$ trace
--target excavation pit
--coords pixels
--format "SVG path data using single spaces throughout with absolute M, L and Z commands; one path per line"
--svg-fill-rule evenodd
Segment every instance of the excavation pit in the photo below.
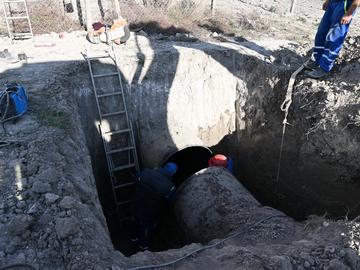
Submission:
M 123 268 L 167 262 L 190 253 L 238 228 L 242 228 L 245 232 L 219 246 L 196 254 L 196 260 L 184 260 L 178 266 L 183 269 L 201 269 L 210 264 L 217 269 L 235 269 L 240 257 L 247 268 L 285 263 L 288 256 L 302 262 L 301 255 L 307 249 L 314 262 L 318 257 L 311 254 L 320 250 L 329 261 L 335 257 L 353 269 L 359 268 L 351 248 L 343 243 L 356 243 L 356 226 L 351 226 L 345 221 L 332 222 L 318 217 L 306 221 L 306 233 L 302 224 L 267 206 L 272 206 L 301 221 L 309 214 L 322 215 L 326 212 L 336 218 L 350 212 L 349 218 L 358 214 L 359 134 L 356 120 L 359 107 L 358 78 L 353 78 L 339 66 L 337 78 L 320 82 L 309 80 L 300 75 L 296 83 L 287 125 L 279 182 L 276 177 L 284 114 L 279 110 L 292 70 L 282 63 L 302 63 L 302 59 L 291 50 L 266 47 L 273 57 L 269 59 L 259 43 L 252 49 L 239 45 L 200 43 L 186 44 L 165 42 L 159 45 L 139 36 L 140 52 L 136 46 L 121 51 L 121 68 L 130 118 L 133 125 L 141 168 L 157 168 L 168 160 L 187 161 L 202 161 L 200 165 L 183 174 L 179 181 L 205 165 L 212 153 L 224 153 L 235 161 L 235 176 L 260 203 L 251 211 L 231 211 L 240 205 L 235 201 L 246 197 L 229 193 L 211 171 L 201 170 L 187 179 L 197 180 L 185 188 L 178 187 L 179 191 L 190 190 L 195 194 L 181 193 L 181 207 L 192 202 L 200 214 L 195 211 L 184 212 L 181 222 L 189 219 L 186 214 L 194 214 L 206 232 L 216 232 L 219 216 L 229 227 L 221 234 L 207 234 L 200 238 L 196 237 L 198 233 L 182 234 L 192 224 L 179 223 L 172 212 L 165 213 L 159 224 L 158 238 L 153 243 L 152 250 L 161 252 L 140 252 L 130 257 L 135 251 L 130 244 L 128 228 L 117 223 L 103 147 L 98 128 L 99 121 L 87 66 L 76 51 L 65 49 L 66 53 L 72 53 L 71 62 L 65 61 L 60 45 L 56 48 L 62 53 L 56 54 L 49 50 L 53 62 L 31 63 L 6 71 L 5 76 L 12 81 L 22 78 L 30 93 L 31 111 L 16 123 L 8 123 L 7 129 L 15 143 L 1 147 L 0 182 L 4 204 L 0 204 L 1 218 L 0 254 L 6 263 L 18 262 L 24 253 L 28 262 L 39 262 L 39 269 L 70 269 Z M 345 68 L 358 68 L 359 62 L 351 60 Z M 212 184 L 202 186 L 196 193 L 197 183 L 205 184 L 204 178 Z M 261 221 L 260 214 L 269 219 L 257 226 L 253 223 Z M 216 219 L 208 223 L 206 212 Z M 345 73 L 347 85 L 341 88 Z M 33 59 L 41 58 L 43 49 Z M 196 158 L 196 151 L 201 151 L 201 158 Z M 215 205 L 201 204 L 204 200 Z
M 141 60 L 130 51 L 124 52 L 122 65 L 119 67 L 123 75 L 127 103 L 134 129 L 141 167 L 156 168 L 169 161 L 179 163 L 181 169 L 175 179 L 177 187 L 194 173 L 207 166 L 207 161 L 211 156 L 210 147 L 214 153 L 222 153 L 233 158 L 235 163 L 235 175 L 260 203 L 280 210 L 299 221 L 304 220 L 308 215 L 315 214 L 321 215 L 325 212 L 334 217 L 342 217 L 350 207 L 354 216 L 359 210 L 356 206 L 356 191 L 350 181 L 358 176 L 358 165 L 350 158 L 360 151 L 356 145 L 339 163 L 334 163 L 334 154 L 326 153 L 319 155 L 319 150 L 326 144 L 332 144 L 335 149 L 340 140 L 324 140 L 325 133 L 330 138 L 334 138 L 335 134 L 342 140 L 354 140 L 354 132 L 344 132 L 330 123 L 328 131 L 323 130 L 321 133 L 307 134 L 316 121 L 323 122 L 321 118 L 307 118 L 313 112 L 326 109 L 310 105 L 309 111 L 303 110 L 304 100 L 313 95 L 321 102 L 326 100 L 328 93 L 306 86 L 304 91 L 299 88 L 294 88 L 294 98 L 289 117 L 292 121 L 292 126 L 286 129 L 283 157 L 281 164 L 279 182 L 276 178 L 282 130 L 283 113 L 279 110 L 291 72 L 280 65 L 269 65 L 260 47 L 237 50 L 212 44 L 196 44 L 191 47 L 172 46 L 168 44 L 159 50 L 152 51 L 151 47 L 144 47 Z M 129 245 L 128 228 L 120 228 L 115 219 L 115 213 L 109 187 L 103 184 L 108 180 L 106 164 L 99 133 L 96 127 L 97 112 L 92 109 L 96 106 L 94 97 L 91 93 L 86 98 L 84 105 L 80 104 L 80 113 L 82 117 L 93 162 L 93 168 L 98 187 L 99 194 L 112 238 L 115 247 L 126 255 L 133 254 Z M 159 225 L 159 239 L 154 242 L 154 251 L 178 248 L 188 243 L 184 237 L 173 213 L 169 210 L 163 217 Z M 299 56 L 285 49 L 272 52 L 279 58 L 293 58 L 301 60 Z M 340 119 L 342 116 L 329 104 L 332 114 Z M 337 179 L 349 179 L 342 183 Z M 106 87 L 117 87 L 109 83 Z M 172 239 L 170 235 L 180 236 Z M 345 160 L 352 160 L 346 164 Z

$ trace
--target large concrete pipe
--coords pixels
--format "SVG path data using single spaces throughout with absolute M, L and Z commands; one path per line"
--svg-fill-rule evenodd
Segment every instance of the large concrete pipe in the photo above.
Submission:
M 240 183 L 227 169 L 211 167 L 198 172 L 181 184 L 177 194 L 177 198 L 175 204 L 175 213 L 189 241 L 205 243 L 216 238 L 223 238 L 231 232 L 235 230 L 241 230 L 248 229 L 246 233 L 239 236 L 241 241 L 277 242 L 287 241 L 296 235 L 299 228 L 293 220 L 275 209 L 268 207 L 263 207 Z M 253 231 L 250 224 L 254 224 L 258 221 L 270 217 Z

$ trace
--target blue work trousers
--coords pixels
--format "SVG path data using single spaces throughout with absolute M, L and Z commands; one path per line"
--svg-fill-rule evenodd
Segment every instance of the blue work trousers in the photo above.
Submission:
M 315 38 L 315 45 L 313 53 L 316 63 L 319 64 L 322 69 L 327 72 L 330 72 L 334 65 L 334 63 L 342 47 L 347 34 L 348 33 L 350 24 L 341 24 L 341 20 L 345 13 L 344 1 L 330 1 L 330 2 L 324 15 L 319 26 L 318 31 Z

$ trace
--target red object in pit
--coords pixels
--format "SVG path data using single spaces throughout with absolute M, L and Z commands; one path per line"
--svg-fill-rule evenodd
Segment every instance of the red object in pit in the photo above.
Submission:
M 221 154 L 217 154 L 210 159 L 208 163 L 210 167 L 222 167 L 226 168 L 227 166 L 227 157 Z

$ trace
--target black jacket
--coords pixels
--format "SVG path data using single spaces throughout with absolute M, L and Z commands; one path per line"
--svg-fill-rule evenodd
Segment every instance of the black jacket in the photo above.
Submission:
M 164 206 L 173 199 L 175 192 L 175 186 L 172 181 L 171 177 L 167 175 L 160 169 L 155 170 L 145 169 L 140 175 L 136 193 L 135 198 L 133 213 L 134 217 L 144 221 L 151 222 L 155 222 L 157 219 Z

